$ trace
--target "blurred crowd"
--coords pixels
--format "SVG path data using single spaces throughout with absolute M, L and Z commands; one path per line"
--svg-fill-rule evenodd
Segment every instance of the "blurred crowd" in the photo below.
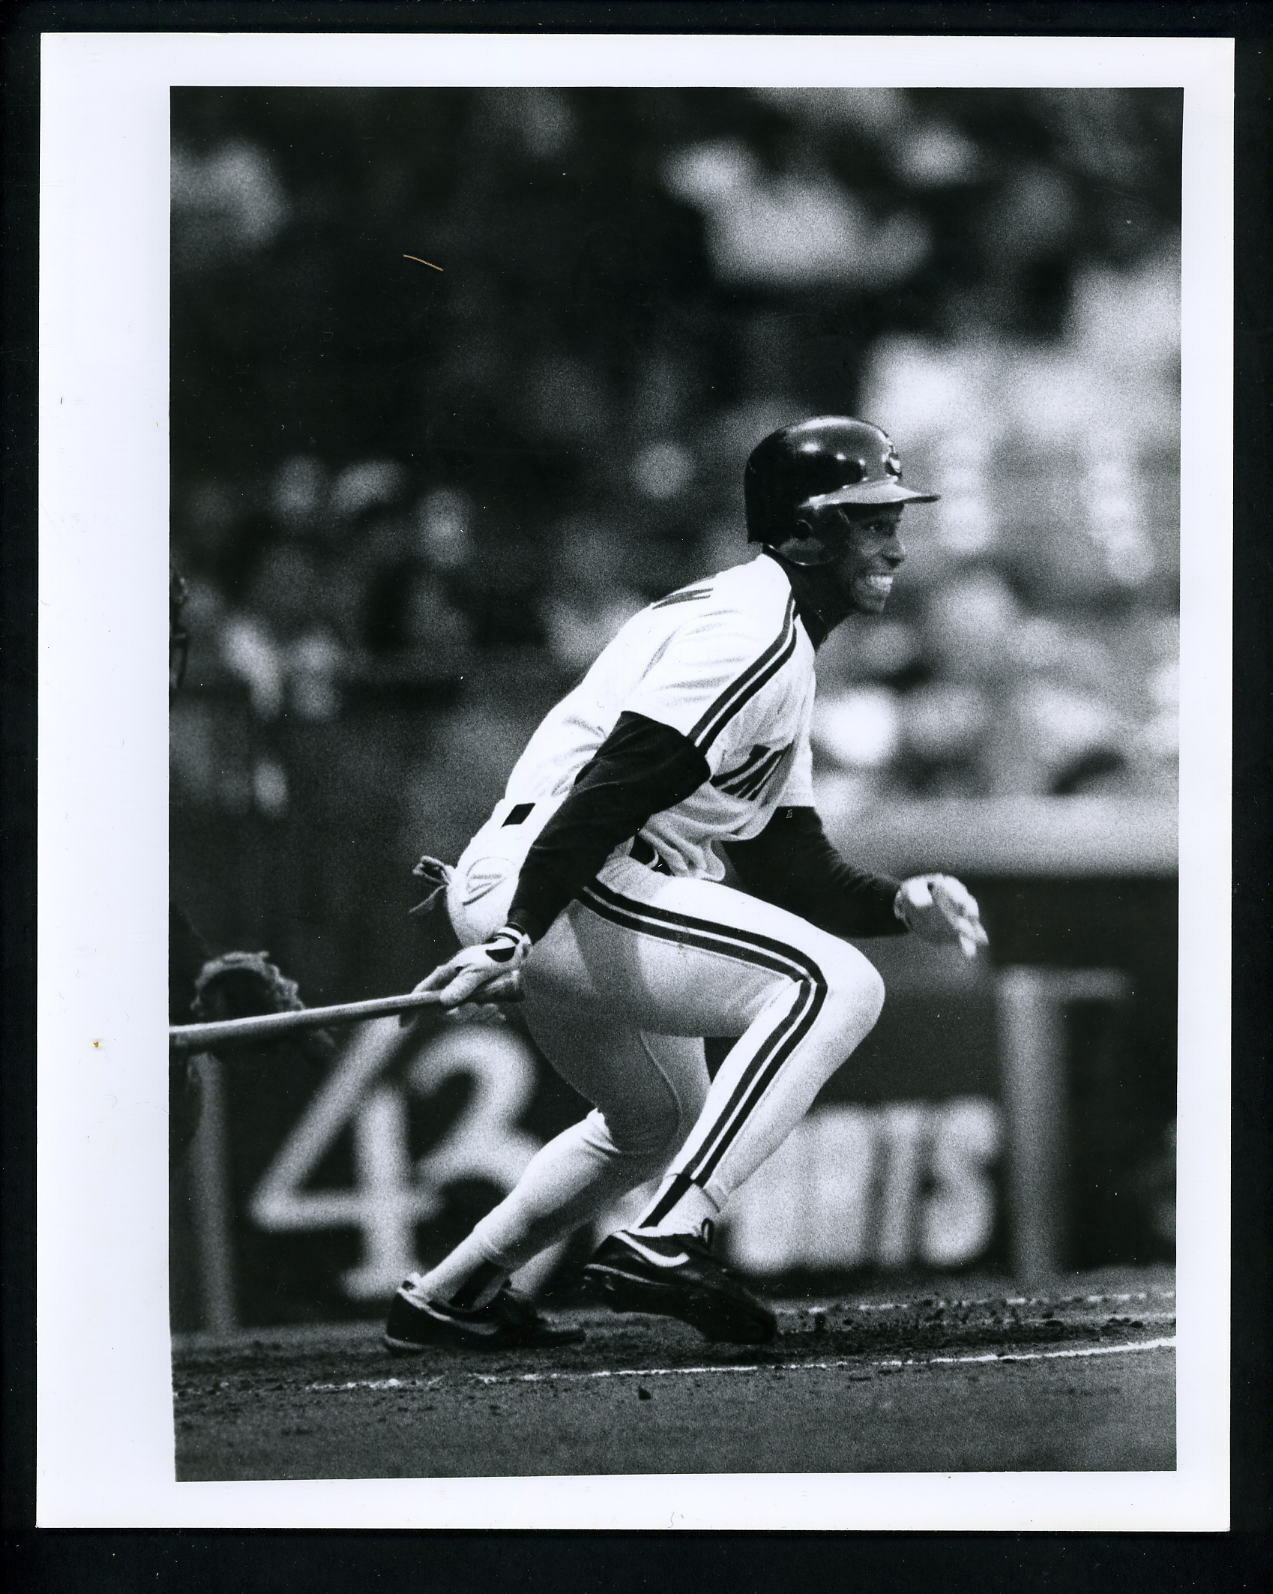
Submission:
M 767 430 L 811 412 L 857 412 L 891 430 L 910 480 L 944 497 L 907 515 L 908 564 L 885 619 L 837 631 L 820 656 L 816 748 L 823 802 L 840 814 L 899 795 L 1172 794 L 1175 779 L 1178 550 L 1178 97 L 1153 91 L 653 90 L 187 90 L 173 93 L 173 553 L 190 586 L 190 685 L 174 716 L 175 790 L 191 807 L 283 817 L 322 772 L 337 813 L 406 803 L 404 823 L 444 847 L 492 797 L 531 726 L 635 609 L 681 582 L 748 557 L 741 511 L 741 465 Z

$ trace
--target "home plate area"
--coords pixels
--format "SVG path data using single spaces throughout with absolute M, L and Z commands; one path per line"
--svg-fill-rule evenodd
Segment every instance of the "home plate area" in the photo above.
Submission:
M 1169 1269 L 1071 1277 L 1029 1294 L 967 1279 L 908 1298 L 897 1290 L 780 1305 L 780 1338 L 767 1348 L 711 1346 L 689 1327 L 665 1319 L 568 1308 L 558 1314 L 587 1328 L 587 1341 L 562 1350 L 490 1353 L 450 1350 L 392 1359 L 380 1348 L 378 1323 L 279 1329 L 234 1336 L 194 1335 L 173 1344 L 177 1472 L 179 1480 L 600 1475 L 642 1473 L 1157 1470 L 1174 1467 L 1175 1294 Z

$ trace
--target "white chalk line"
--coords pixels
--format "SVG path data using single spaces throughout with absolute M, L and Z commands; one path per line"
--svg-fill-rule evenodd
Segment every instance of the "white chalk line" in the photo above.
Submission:
M 878 1360 L 865 1363 L 860 1359 L 757 1364 L 719 1364 L 670 1368 L 601 1369 L 578 1372 L 535 1372 L 520 1374 L 486 1374 L 470 1372 L 459 1376 L 487 1386 L 529 1383 L 583 1382 L 607 1379 L 642 1378 L 649 1379 L 761 1372 L 801 1372 L 858 1369 L 869 1367 L 892 1369 L 944 1365 L 1008 1363 L 1052 1359 L 1073 1359 L 1142 1352 L 1177 1347 L 1173 1336 L 1116 1345 L 971 1355 Z M 355 1391 L 434 1390 L 451 1381 L 445 1374 L 422 1379 L 394 1378 L 354 1380 L 340 1383 L 312 1383 L 304 1386 L 306 1393 L 340 1393 Z
M 1165 1288 L 1140 1292 L 1097 1294 L 1062 1298 L 1054 1296 L 1032 1297 L 998 1297 L 978 1299 L 935 1298 L 894 1302 L 866 1302 L 847 1304 L 841 1309 L 859 1312 L 867 1312 L 948 1308 L 965 1309 L 1004 1305 L 1016 1307 L 1027 1306 L 1055 1307 L 1077 1305 L 1121 1304 L 1152 1299 L 1175 1299 L 1175 1290 Z M 814 1314 L 826 1308 L 812 1308 Z
M 1175 1348 L 1177 1339 L 1173 1336 L 1112 1346 L 1100 1346 L 1033 1352 L 988 1353 L 970 1356 L 948 1357 L 939 1356 L 919 1359 L 881 1361 L 876 1365 L 895 1367 L 922 1365 L 943 1365 L 1023 1361 L 1046 1359 L 1082 1358 L 1104 1355 L 1121 1354 L 1164 1348 Z

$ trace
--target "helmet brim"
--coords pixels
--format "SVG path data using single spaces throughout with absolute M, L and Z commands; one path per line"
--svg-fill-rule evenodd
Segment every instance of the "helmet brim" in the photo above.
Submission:
M 869 506 L 913 502 L 929 503 L 939 501 L 940 495 L 923 492 L 905 487 L 894 481 L 873 481 L 844 486 L 809 498 L 801 507 L 814 509 L 838 505 L 850 505 Z

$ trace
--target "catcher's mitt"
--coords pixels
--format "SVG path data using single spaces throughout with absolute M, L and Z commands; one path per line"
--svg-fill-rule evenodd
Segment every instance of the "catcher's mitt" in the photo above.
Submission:
M 304 1009 L 297 983 L 283 975 L 266 952 L 231 951 L 205 962 L 195 980 L 195 996 L 190 1008 L 197 1020 L 208 1022 Z M 305 1053 L 319 1060 L 325 1060 L 334 1053 L 335 1043 L 328 1031 L 320 1029 L 306 1032 L 293 1038 Z

